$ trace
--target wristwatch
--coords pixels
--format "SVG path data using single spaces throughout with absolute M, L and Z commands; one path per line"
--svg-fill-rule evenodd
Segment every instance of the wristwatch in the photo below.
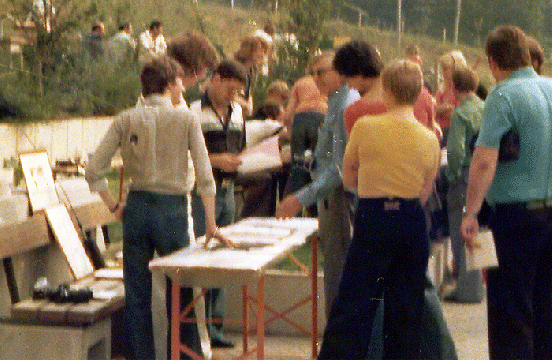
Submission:
M 467 211 L 465 205 L 462 210 L 462 217 L 472 217 L 476 218 L 478 214 L 477 212 L 473 213 L 474 212 L 469 212 Z

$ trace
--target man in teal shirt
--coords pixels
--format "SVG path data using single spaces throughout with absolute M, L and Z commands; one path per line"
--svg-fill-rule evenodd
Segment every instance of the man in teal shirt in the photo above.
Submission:
M 496 247 L 499 267 L 487 273 L 488 325 L 490 359 L 552 359 L 552 248 L 552 170 L 552 79 L 538 76 L 531 66 L 526 34 L 515 26 L 502 26 L 493 30 L 487 40 L 486 49 L 492 74 L 498 83 L 486 100 L 481 129 L 470 168 L 466 203 L 462 225 L 462 232 L 469 248 L 475 245 L 473 240 L 478 231 L 477 215 L 485 195 L 492 208 L 490 223 Z M 502 136 L 512 129 L 519 131 L 519 158 L 506 162 L 498 162 Z
M 466 256 L 463 239 L 460 232 L 460 226 L 462 219 L 462 210 L 465 204 L 465 199 L 468 180 L 468 171 L 472 156 L 471 143 L 479 131 L 483 109 L 483 101 L 475 93 L 478 83 L 477 75 L 471 70 L 467 68 L 454 72 L 452 77 L 453 91 L 459 104 L 452 113 L 447 144 L 447 157 L 448 163 L 445 174 L 449 184 L 447 196 L 447 210 L 449 222 L 449 228 L 457 282 L 455 289 L 445 296 L 445 300 L 459 302 L 481 302 L 483 298 L 483 281 L 481 271 L 477 270 L 466 271 Z

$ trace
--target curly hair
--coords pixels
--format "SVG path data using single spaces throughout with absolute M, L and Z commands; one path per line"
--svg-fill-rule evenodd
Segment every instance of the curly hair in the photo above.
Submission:
M 270 46 L 268 42 L 263 38 L 259 36 L 251 35 L 242 40 L 239 48 L 234 54 L 234 58 L 238 61 L 243 64 L 251 61 L 254 53 L 257 48 L 261 46 L 265 52 L 268 52 Z
M 177 60 L 183 68 L 184 75 L 189 76 L 200 72 L 205 68 L 212 70 L 218 63 L 218 56 L 215 48 L 209 39 L 205 36 L 196 32 L 187 32 L 170 41 L 167 47 L 167 54 Z

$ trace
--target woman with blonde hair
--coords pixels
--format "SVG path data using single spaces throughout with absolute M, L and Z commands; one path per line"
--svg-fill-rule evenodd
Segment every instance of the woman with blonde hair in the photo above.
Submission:
M 452 79 L 452 74 L 457 70 L 468 68 L 468 66 L 463 54 L 460 50 L 453 50 L 446 53 L 439 59 L 439 66 L 443 79 L 442 83 L 436 94 L 436 103 L 435 110 L 438 124 L 439 124 L 443 132 L 443 145 L 446 146 L 446 142 L 448 131 L 450 124 L 451 115 L 454 109 L 458 104 L 453 92 Z

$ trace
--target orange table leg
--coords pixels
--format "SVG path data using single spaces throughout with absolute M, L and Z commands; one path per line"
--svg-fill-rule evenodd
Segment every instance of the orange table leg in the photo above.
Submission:
M 247 285 L 242 285 L 242 305 L 243 333 L 243 353 L 247 353 L 248 349 L 249 326 L 249 309 L 248 305 L 249 301 L 249 294 Z
M 265 334 L 264 323 L 264 307 L 265 303 L 264 294 L 264 274 L 261 274 L 260 279 L 259 277 L 257 288 L 258 304 L 257 322 L 257 359 L 264 360 L 264 338 Z
M 172 287 L 171 302 L 171 360 L 176 360 L 180 359 L 180 284 L 173 281 Z
M 318 290 L 317 267 L 318 258 L 317 253 L 317 249 L 318 237 L 314 236 L 311 241 L 311 258 L 312 260 L 310 276 L 311 276 L 312 286 L 312 358 L 317 358 L 318 340 Z

